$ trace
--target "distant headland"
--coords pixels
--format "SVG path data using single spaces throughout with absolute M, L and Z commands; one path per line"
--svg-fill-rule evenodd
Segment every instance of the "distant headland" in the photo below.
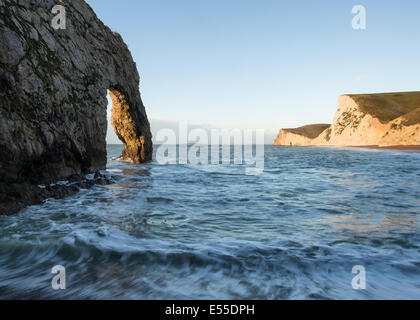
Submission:
M 399 92 L 396 93 L 341 95 L 338 100 L 338 108 L 332 124 L 314 124 L 292 129 L 281 129 L 274 142 L 275 146 L 308 146 L 371 147 L 407 149 L 420 149 L 420 92 Z

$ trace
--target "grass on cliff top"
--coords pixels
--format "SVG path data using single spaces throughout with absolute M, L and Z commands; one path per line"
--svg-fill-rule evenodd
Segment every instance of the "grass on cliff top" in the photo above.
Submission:
M 410 125 L 420 124 L 420 108 L 418 108 L 404 115 L 402 120 L 402 124 L 406 126 L 412 126 Z
M 369 114 L 377 118 L 382 122 L 388 122 L 406 114 L 410 118 L 411 112 L 420 107 L 420 92 L 400 92 L 398 93 L 366 94 L 349 95 L 359 106 L 364 113 Z M 413 119 L 406 119 L 411 123 Z
M 284 130 L 288 132 L 300 135 L 302 135 L 308 138 L 313 139 L 319 136 L 320 134 L 331 126 L 330 124 L 313 124 L 311 125 L 307 125 L 302 127 L 285 129 Z

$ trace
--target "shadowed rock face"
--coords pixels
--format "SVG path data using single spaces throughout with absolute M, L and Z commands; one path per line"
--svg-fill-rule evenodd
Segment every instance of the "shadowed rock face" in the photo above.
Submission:
M 109 89 L 114 105 L 112 119 L 114 129 L 124 144 L 123 158 L 138 163 L 150 160 L 152 155 L 152 147 L 150 127 L 139 91 L 139 77 L 136 66 L 126 45 L 118 34 L 114 33 L 99 20 L 91 8 L 82 0 L 57 1 L 53 0 L 0 0 L 0 214 L 14 212 L 30 204 L 40 203 L 47 195 L 36 186 L 40 184 L 49 184 L 68 177 L 97 171 L 106 167 L 107 93 Z M 66 8 L 66 30 L 52 29 L 51 22 L 55 15 L 50 11 L 58 3 Z

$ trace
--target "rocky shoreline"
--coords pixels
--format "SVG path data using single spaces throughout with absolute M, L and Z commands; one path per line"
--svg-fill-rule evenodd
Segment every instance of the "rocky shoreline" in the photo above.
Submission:
M 112 179 L 103 174 L 99 172 L 100 171 L 84 176 L 75 174 L 62 181 L 53 184 L 43 185 L 21 184 L 17 186 L 12 186 L 8 191 L 0 193 L 0 215 L 8 215 L 16 213 L 28 206 L 41 204 L 50 198 L 61 199 L 74 195 L 82 189 L 89 189 L 96 185 L 108 185 L 114 183 Z
M 409 151 L 420 152 L 420 145 L 397 145 L 395 146 L 382 146 L 384 147 L 378 146 L 353 146 L 351 147 L 358 148 L 374 149 L 383 150 L 394 150 Z

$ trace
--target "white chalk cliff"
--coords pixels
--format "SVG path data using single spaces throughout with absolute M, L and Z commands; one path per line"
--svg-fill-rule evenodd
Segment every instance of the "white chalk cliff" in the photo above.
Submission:
M 310 125 L 294 129 L 281 129 L 273 145 L 284 146 L 377 146 L 381 147 L 398 146 L 420 146 L 420 92 L 406 92 L 404 93 L 370 94 L 352 95 L 343 95 L 339 97 L 338 108 L 331 126 L 323 124 Z

